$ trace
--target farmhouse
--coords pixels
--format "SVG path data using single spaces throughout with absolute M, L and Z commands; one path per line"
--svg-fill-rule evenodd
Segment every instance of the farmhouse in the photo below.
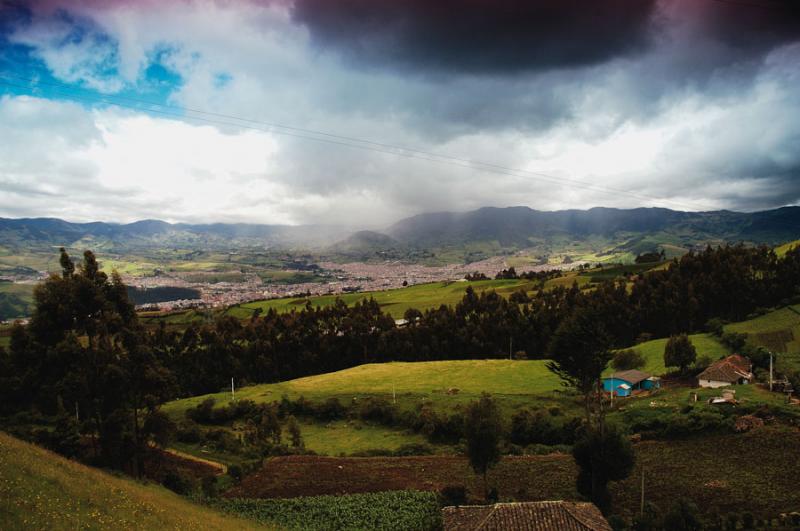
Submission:
M 752 369 L 752 365 L 749 359 L 736 353 L 712 364 L 698 375 L 698 382 L 701 387 L 716 388 L 738 384 L 746 384 L 751 382 L 753 378 Z
M 445 531 L 498 531 L 503 530 L 536 531 L 612 531 L 610 526 L 596 506 L 587 502 L 543 501 L 535 502 L 500 503 L 494 505 L 445 507 L 442 512 Z
M 604 391 L 609 393 L 613 392 L 616 396 L 625 397 L 629 396 L 637 391 L 655 389 L 660 387 L 660 378 L 638 370 L 628 370 L 615 373 L 610 376 L 603 379 L 603 385 Z

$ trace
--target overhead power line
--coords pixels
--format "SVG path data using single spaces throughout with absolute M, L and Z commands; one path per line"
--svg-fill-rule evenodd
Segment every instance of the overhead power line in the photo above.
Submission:
M 577 188 L 617 196 L 621 195 L 649 202 L 665 203 L 689 210 L 704 210 L 699 205 L 685 203 L 563 177 L 481 161 L 456 157 L 419 149 L 316 130 L 291 126 L 191 108 L 164 104 L 133 97 L 101 95 L 63 83 L 46 81 L 6 72 L 0 72 L 0 83 L 12 87 L 33 91 L 42 86 L 49 87 L 59 95 L 76 100 L 92 103 L 101 103 L 173 118 L 260 131 L 340 146 L 464 168 L 520 178 L 528 178 L 569 188 Z M 21 81 L 25 84 L 15 83 L 7 79 Z

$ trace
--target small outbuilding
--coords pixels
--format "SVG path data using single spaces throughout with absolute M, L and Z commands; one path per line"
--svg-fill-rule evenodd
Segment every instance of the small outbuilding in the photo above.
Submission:
M 612 393 L 616 396 L 625 397 L 632 395 L 637 391 L 656 389 L 660 387 L 660 378 L 638 370 L 627 370 L 615 373 L 603 379 L 603 387 L 605 392 Z
M 507 530 L 528 531 L 611 531 L 612 529 L 597 507 L 591 503 L 559 501 L 500 503 L 484 506 L 468 506 L 446 507 L 442 510 L 444 531 L 503 531 Z
M 697 376 L 699 387 L 716 388 L 739 384 L 749 384 L 753 379 L 752 368 L 752 364 L 749 359 L 738 354 L 734 354 L 713 363 Z

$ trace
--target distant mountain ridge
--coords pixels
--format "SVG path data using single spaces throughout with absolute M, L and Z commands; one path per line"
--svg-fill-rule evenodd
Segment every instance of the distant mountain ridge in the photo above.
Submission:
M 428 246 L 457 245 L 465 242 L 486 241 L 497 241 L 503 246 L 525 246 L 532 243 L 532 239 L 545 239 L 561 236 L 582 238 L 590 236 L 613 237 L 621 233 L 636 234 L 651 234 L 668 231 L 674 233 L 684 232 L 691 239 L 720 239 L 728 241 L 754 241 L 766 243 L 779 243 L 800 236 L 800 207 L 785 207 L 773 210 L 751 213 L 724 211 L 700 212 L 685 212 L 659 208 L 616 209 L 599 207 L 585 210 L 540 211 L 524 207 L 486 208 L 461 213 L 447 212 L 422 214 L 399 221 L 388 228 L 385 233 L 406 244 Z
M 127 224 L 120 224 L 100 222 L 74 223 L 55 218 L 24 218 L 18 219 L 0 218 L 0 245 L 12 247 L 29 244 L 70 246 L 86 240 L 98 241 L 115 247 L 120 246 L 128 248 L 149 247 L 156 245 L 203 245 L 214 248 L 230 248 L 249 246 L 300 246 L 319 247 L 347 236 L 351 231 L 343 227 L 328 225 L 304 225 L 300 226 L 247 224 L 242 223 L 228 224 L 223 223 L 205 224 L 169 223 L 158 220 L 142 220 Z
M 776 244 L 800 238 L 800 207 L 788 207 L 752 213 L 726 211 L 684 212 L 661 208 L 616 209 L 599 207 L 586 210 L 542 211 L 520 206 L 502 208 L 486 207 L 466 212 L 424 213 L 401 220 L 381 231 L 354 231 L 341 226 L 321 225 L 304 225 L 300 226 L 220 223 L 206 224 L 169 223 L 158 220 L 145 220 L 124 224 L 98 222 L 72 223 L 54 218 L 0 219 L 0 246 L 11 249 L 35 246 L 89 246 L 114 249 L 152 248 L 160 246 L 227 249 L 243 247 L 286 247 L 314 249 L 355 258 L 362 256 L 399 256 L 411 249 L 448 248 L 490 241 L 502 248 L 523 248 L 553 241 L 599 237 L 626 245 L 632 253 L 652 247 L 652 236 L 684 246 L 719 241 Z

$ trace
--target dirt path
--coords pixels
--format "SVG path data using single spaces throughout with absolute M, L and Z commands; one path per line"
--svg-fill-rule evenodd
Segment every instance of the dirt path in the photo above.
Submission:
M 216 475 L 222 475 L 227 473 L 228 469 L 227 465 L 214 461 L 189 454 L 171 448 L 167 448 L 163 450 L 166 453 L 181 459 L 203 464 L 208 466 L 214 469 Z

